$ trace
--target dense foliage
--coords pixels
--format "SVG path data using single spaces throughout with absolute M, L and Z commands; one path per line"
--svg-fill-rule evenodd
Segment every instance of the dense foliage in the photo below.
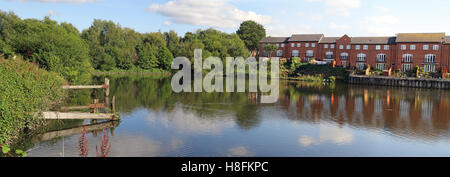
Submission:
M 253 52 L 255 57 L 256 53 L 256 52 L 259 47 L 259 43 L 263 37 L 264 38 L 266 35 L 266 31 L 262 25 L 257 23 L 253 21 L 245 21 L 241 23 L 240 27 L 237 32 L 236 32 L 239 36 L 244 42 L 248 50 Z
M 0 144 L 8 144 L 20 134 L 24 129 L 37 124 L 39 120 L 35 118 L 34 114 L 47 109 L 53 105 L 61 101 L 64 93 L 61 87 L 65 81 L 56 73 L 46 71 L 38 68 L 35 64 L 18 59 L 8 60 L 0 59 Z
M 8 58 L 15 54 L 21 55 L 26 60 L 37 63 L 40 67 L 49 71 L 53 71 L 58 73 L 73 83 L 86 83 L 90 80 L 91 65 L 89 61 L 88 51 L 88 47 L 80 37 L 77 29 L 70 24 L 64 23 L 59 24 L 48 18 L 42 20 L 30 19 L 22 20 L 12 13 L 8 13 L 0 12 L 0 39 L 5 42 L 0 42 L 1 52 Z

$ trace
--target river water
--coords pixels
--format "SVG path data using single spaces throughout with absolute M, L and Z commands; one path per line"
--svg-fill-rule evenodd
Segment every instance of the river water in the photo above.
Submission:
M 300 157 L 317 156 L 321 157 L 352 156 L 450 156 L 450 134 L 449 130 L 450 110 L 450 91 L 406 88 L 376 87 L 341 84 L 326 85 L 322 84 L 281 81 L 279 101 L 274 104 L 258 104 L 258 95 L 249 93 L 172 93 L 170 78 L 148 76 L 146 77 L 111 77 L 111 96 L 116 96 L 116 110 L 120 112 L 121 122 L 60 121 L 52 122 L 49 129 L 33 136 L 28 142 L 29 156 L 60 157 L 94 156 L 123 157 L 271 157 Z M 91 91 L 74 91 L 67 105 L 85 105 L 91 102 Z M 103 78 L 96 78 L 100 82 Z

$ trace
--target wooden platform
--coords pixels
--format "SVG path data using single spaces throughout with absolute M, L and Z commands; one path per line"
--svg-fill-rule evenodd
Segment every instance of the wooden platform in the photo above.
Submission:
M 72 120 L 83 119 L 104 120 L 116 120 L 119 118 L 114 114 L 95 113 L 75 112 L 70 112 L 66 113 L 58 112 L 43 112 L 42 115 L 43 119 L 52 120 L 64 120 L 68 119 Z

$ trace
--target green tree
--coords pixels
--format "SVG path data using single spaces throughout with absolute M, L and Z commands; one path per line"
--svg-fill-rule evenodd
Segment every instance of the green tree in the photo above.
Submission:
M 248 50 L 252 52 L 252 56 L 256 56 L 257 51 L 259 47 L 258 48 L 260 40 L 266 36 L 266 31 L 264 27 L 262 25 L 250 20 L 251 21 L 245 21 L 241 23 L 240 27 L 237 32 L 236 32 L 239 36 L 244 42 Z
M 270 58 L 273 52 L 277 50 L 279 48 L 275 45 L 273 44 L 269 44 L 264 46 L 264 50 L 268 52 L 268 57 Z
M 137 50 L 139 59 L 138 58 L 137 65 L 138 66 L 143 69 L 151 69 L 156 68 L 159 64 L 159 62 L 157 58 L 156 59 L 156 54 L 157 48 L 151 45 L 150 43 L 143 42 L 137 46 Z
M 169 49 L 165 48 L 167 47 L 161 47 L 159 51 L 157 57 L 159 60 L 159 64 L 160 68 L 166 70 L 170 70 L 172 61 L 173 61 L 173 56 Z
M 170 32 L 165 32 L 164 35 L 166 43 L 166 46 L 172 54 L 172 55 L 176 57 L 179 56 L 182 52 L 180 49 L 183 47 L 181 42 L 181 38 L 177 35 L 177 33 L 171 30 Z

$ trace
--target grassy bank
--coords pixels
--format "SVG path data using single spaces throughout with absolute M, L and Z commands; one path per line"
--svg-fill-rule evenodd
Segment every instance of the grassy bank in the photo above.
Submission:
M 115 69 L 109 71 L 105 71 L 97 70 L 93 71 L 92 74 L 94 76 L 98 76 L 117 75 L 158 75 L 171 76 L 169 75 L 173 74 L 168 71 L 163 70 L 159 69 L 155 69 L 147 70 L 136 67 L 134 67 L 128 70 L 124 70 L 115 68 Z
M 8 145 L 18 138 L 20 134 L 27 130 L 34 129 L 39 126 L 44 124 L 44 121 L 37 118 L 33 113 L 38 113 L 49 109 L 63 100 L 65 94 L 61 87 L 64 84 L 65 80 L 56 73 L 46 71 L 40 68 L 36 65 L 32 63 L 24 61 L 21 59 L 8 60 L 0 59 L 0 144 Z

